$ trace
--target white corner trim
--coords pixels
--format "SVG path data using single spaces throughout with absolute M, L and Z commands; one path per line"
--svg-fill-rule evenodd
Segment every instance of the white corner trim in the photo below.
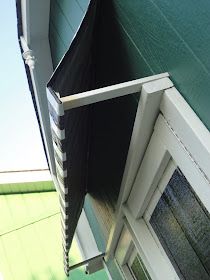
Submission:
M 158 115 L 159 111 L 160 104 L 163 92 L 166 89 L 173 86 L 172 82 L 168 78 L 164 78 L 156 81 L 152 81 L 147 83 L 142 86 L 142 90 L 134 124 L 133 131 L 131 139 L 124 172 L 122 181 L 118 200 L 117 209 L 127 200 L 134 179 L 145 152 L 147 146 L 153 131 L 154 125 Z M 138 144 L 138 150 L 135 148 Z

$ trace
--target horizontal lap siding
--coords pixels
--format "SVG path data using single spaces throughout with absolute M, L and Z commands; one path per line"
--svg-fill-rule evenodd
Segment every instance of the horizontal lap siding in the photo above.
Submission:
M 65 53 L 69 47 L 78 28 L 83 18 L 89 3 L 89 0 L 52 0 L 51 3 L 50 17 L 49 34 L 50 44 L 53 63 L 54 68 L 56 67 Z
M 155 0 L 151 1 L 145 0 L 136 0 L 130 1 L 124 0 L 102 1 L 102 23 L 99 29 L 99 34 L 100 42 L 96 50 L 97 54 L 97 70 L 98 86 L 106 85 L 167 71 L 169 72 L 176 86 L 207 127 L 210 128 L 210 113 L 209 109 L 210 99 L 210 54 L 208 47 L 210 44 L 210 18 L 208 14 L 210 7 L 210 2 L 206 0 L 198 1 L 179 1 L 178 3 L 173 1 Z M 88 0 L 77 0 L 65 1 L 51 0 L 50 35 L 51 48 L 54 66 L 55 68 L 70 44 L 88 5 Z
M 94 237 L 98 247 L 99 251 L 104 252 L 106 251 L 106 245 L 108 240 L 106 234 L 105 235 L 106 230 L 103 229 L 104 225 L 99 220 L 99 216 L 98 216 L 94 206 L 93 199 L 90 195 L 87 195 L 85 200 L 84 207 L 85 212 L 87 216 L 88 221 L 92 230 Z M 116 261 L 111 260 L 107 262 L 106 263 L 107 267 L 112 277 L 112 279 L 117 280 L 122 280 L 122 277 L 115 262 Z
M 166 71 L 170 73 L 172 79 L 179 90 L 207 127 L 210 128 L 210 112 L 209 108 L 210 100 L 210 53 L 208 47 L 210 44 L 210 19 L 209 15 L 210 5 L 210 1 L 173 1 L 153 0 L 155 1 L 141 0 L 135 0 L 131 1 L 121 0 L 115 0 L 113 3 L 113 9 L 116 21 L 121 34 L 120 40 L 124 53 L 125 60 L 128 60 L 127 67 L 128 71 L 127 75 L 129 79 L 146 76 L 149 74 L 155 74 Z
M 210 109 L 209 111 L 210 97 L 209 89 L 210 83 L 209 66 L 210 53 L 208 50 L 210 39 L 210 32 L 205 31 L 210 29 L 210 18 L 208 14 L 210 3 L 206 1 L 197 2 L 188 0 L 178 3 L 171 1 L 163 1 L 135 0 L 131 1 L 123 0 L 115 0 L 111 1 L 101 1 L 101 9 L 100 22 L 97 27 L 98 35 L 98 39 L 95 48 L 96 76 L 97 87 L 101 87 L 168 71 L 177 88 L 207 127 L 210 128 Z M 112 175 L 111 171 L 106 172 L 110 166 L 108 158 L 112 159 L 112 164 L 117 149 L 114 148 L 114 141 L 111 146 L 105 137 L 101 138 L 101 144 L 107 156 L 105 158 L 92 140 L 92 149 L 96 158 L 103 158 L 103 166 L 107 167 L 102 169 L 95 173 L 95 181 L 100 181 L 105 182 L 108 186 L 112 186 L 113 182 L 119 182 L 121 178 L 117 172 L 112 176 L 110 185 L 106 182 L 110 179 L 106 174 Z M 129 96 L 126 105 L 126 111 L 116 105 L 115 112 L 124 116 L 123 123 L 124 127 L 131 127 L 134 119 L 133 113 L 135 112 L 137 103 L 132 100 L 133 96 Z M 99 168 L 98 160 L 91 160 L 93 173 Z M 119 139 L 125 139 L 129 135 L 124 131 L 125 133 L 118 133 Z M 119 189 L 119 183 L 112 188 L 111 194 L 113 198 L 114 189 Z M 116 160 L 116 167 L 124 164 L 123 159 L 119 164 Z M 108 105 L 105 112 L 110 112 Z M 96 131 L 100 131 L 100 126 Z

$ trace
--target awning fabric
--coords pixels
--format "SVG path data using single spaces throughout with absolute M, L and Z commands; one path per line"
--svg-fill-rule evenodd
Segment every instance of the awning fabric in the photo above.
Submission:
M 51 125 L 57 176 L 60 192 L 60 202 L 61 208 L 63 241 L 64 259 L 64 266 L 66 274 L 69 275 L 69 266 L 68 255 L 73 237 L 82 208 L 84 202 L 84 198 L 87 190 L 87 167 L 89 135 L 89 113 L 88 106 L 85 106 L 64 111 L 62 105 L 59 100 L 59 98 L 89 90 L 94 87 L 94 64 L 93 59 L 95 28 L 97 24 L 97 17 L 99 6 L 99 1 L 92 0 L 89 5 L 87 12 L 75 37 L 71 45 L 53 74 L 47 86 L 49 91 L 48 96 Z
M 104 27 L 107 23 L 103 16 L 104 10 L 102 6 L 105 2 L 98 0 L 92 0 L 80 27 L 71 45 L 53 74 L 47 86 L 51 126 L 57 175 L 59 186 L 62 221 L 64 260 L 66 274 L 69 273 L 68 253 L 81 211 L 83 206 L 86 193 L 90 193 L 99 203 L 104 208 L 114 212 L 115 207 L 119 192 L 134 122 L 138 103 L 132 94 L 140 91 L 142 80 L 131 81 L 120 84 L 121 80 L 110 80 L 106 78 L 106 70 L 100 60 L 107 48 L 101 48 L 101 40 L 103 36 Z M 107 53 L 111 55 L 109 63 L 114 65 L 115 61 L 112 53 Z M 109 219 L 109 228 L 113 221 Z

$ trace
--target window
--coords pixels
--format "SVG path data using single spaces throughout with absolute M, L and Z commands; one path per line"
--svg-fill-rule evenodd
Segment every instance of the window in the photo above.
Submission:
M 183 279 L 209 279 L 210 271 L 210 215 L 201 201 L 179 168 L 177 167 L 171 161 L 170 166 L 171 170 L 174 166 L 174 171 L 166 187 L 159 184 L 151 201 L 148 208 L 145 212 L 144 218 L 154 237 L 158 239 L 180 278 Z M 164 188 L 162 193 L 160 187 Z
M 154 130 L 133 184 L 129 196 L 122 209 L 124 217 L 123 228 L 115 253 L 116 258 L 125 273 L 127 279 L 138 279 L 136 274 L 144 272 L 145 279 L 210 279 L 210 179 L 210 174 L 208 166 L 210 166 L 210 136 L 208 131 L 183 99 L 176 89 L 172 88 L 164 92 L 160 108 L 160 113 L 155 124 Z M 126 247 L 121 245 L 123 240 L 127 244 L 133 244 Z M 129 267 L 130 275 L 125 267 Z M 134 253 L 133 259 L 131 264 L 131 257 Z
M 131 275 L 135 280 L 151 280 L 150 276 L 141 258 L 137 252 L 138 251 L 134 250 L 133 251 L 130 257 L 127 265 Z

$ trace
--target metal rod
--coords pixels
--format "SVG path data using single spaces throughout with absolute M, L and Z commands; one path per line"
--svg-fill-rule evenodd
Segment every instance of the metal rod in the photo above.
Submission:
M 100 254 L 96 256 L 85 260 L 81 262 L 76 264 L 69 267 L 69 270 L 72 270 L 84 265 L 88 263 L 93 260 L 97 259 L 98 258 L 103 258 L 105 255 L 105 253 L 101 253 L 103 254 Z

